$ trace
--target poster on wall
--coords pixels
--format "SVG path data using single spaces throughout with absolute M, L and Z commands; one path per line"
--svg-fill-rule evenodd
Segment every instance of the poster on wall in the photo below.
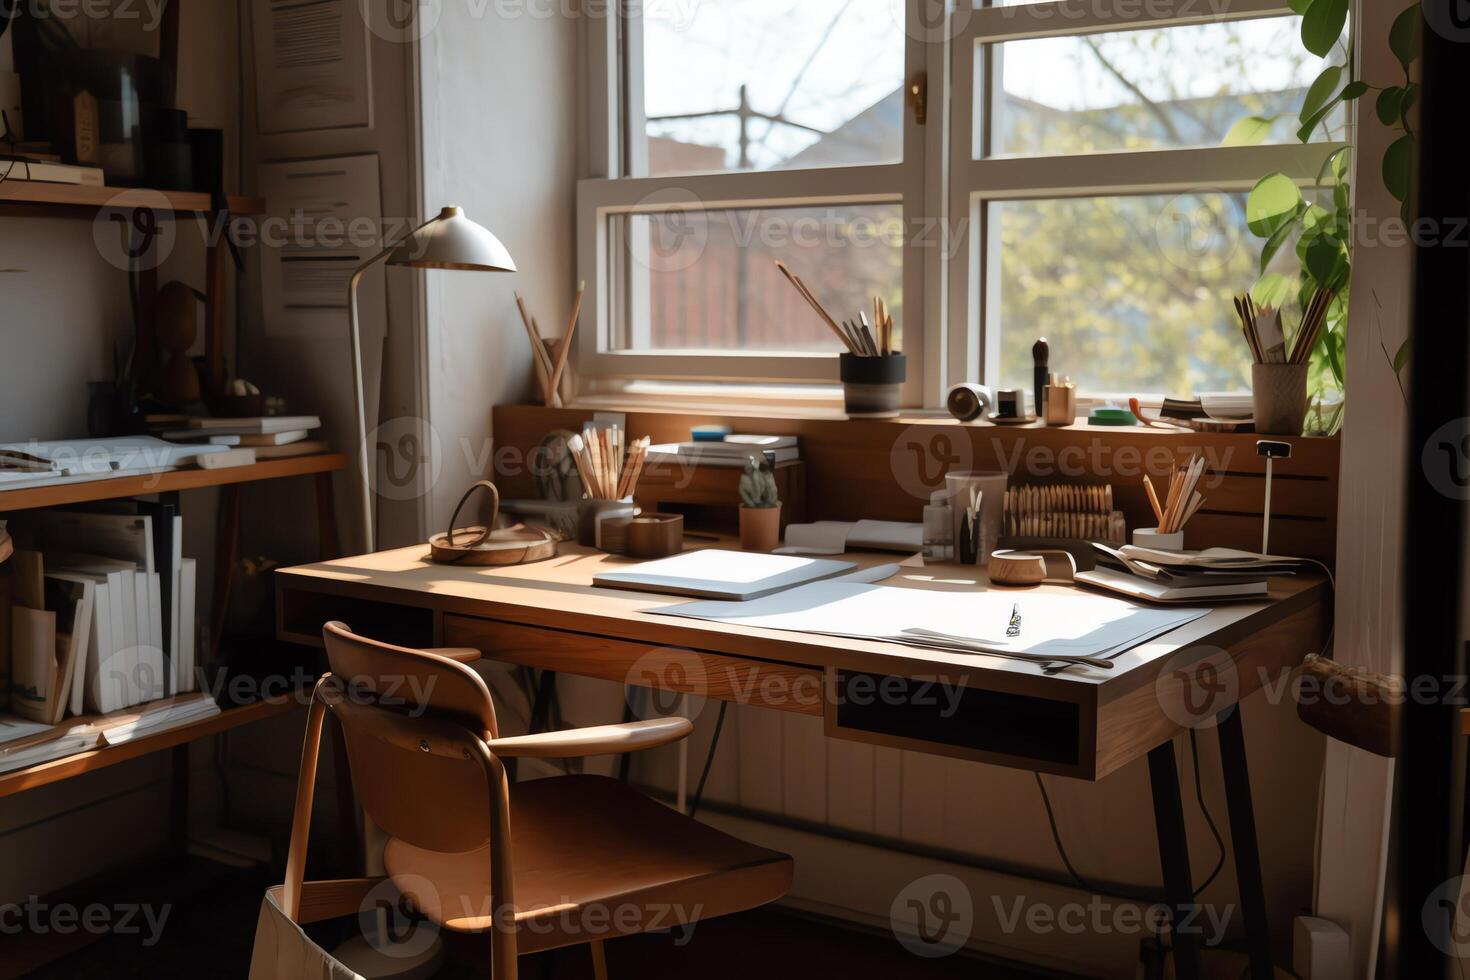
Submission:
M 317 130 L 368 127 L 372 126 L 369 53 L 369 35 L 359 0 L 253 0 L 253 26 L 257 99 L 257 131 L 261 134 L 278 134 Z

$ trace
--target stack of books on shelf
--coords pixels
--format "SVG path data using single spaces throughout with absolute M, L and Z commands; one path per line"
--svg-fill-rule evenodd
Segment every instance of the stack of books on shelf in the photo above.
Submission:
M 328 452 L 328 443 L 318 436 L 322 421 L 316 416 L 273 416 L 242 418 L 206 418 L 174 416 L 151 416 L 149 421 L 167 441 L 191 445 L 204 445 L 238 453 L 248 452 L 253 455 L 252 461 L 318 454 Z
M 196 691 L 197 565 L 182 554 L 183 519 L 175 504 L 146 501 L 116 501 L 78 509 L 33 511 L 11 526 L 19 546 L 11 559 L 14 585 L 10 603 L 2 609 L 9 621 L 0 632 L 0 712 L 9 716 L 0 727 L 0 740 L 34 739 L 26 753 L 61 750 L 86 734 L 66 718 L 114 714 Z M 66 726 L 76 737 L 43 739 L 40 732 Z M 149 715 L 150 723 L 160 723 L 159 715 Z M 209 711 L 200 704 L 188 711 Z

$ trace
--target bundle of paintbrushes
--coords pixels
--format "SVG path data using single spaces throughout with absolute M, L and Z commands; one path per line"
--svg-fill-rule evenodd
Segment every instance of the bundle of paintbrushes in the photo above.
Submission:
M 1126 528 L 1122 515 L 1114 510 L 1113 488 L 1109 485 L 1074 486 L 1070 485 L 1012 487 L 1006 491 L 1004 526 L 1006 536 L 1030 537 L 1072 538 L 1105 542 L 1122 543 L 1126 538 Z
M 866 311 L 859 312 L 856 318 L 838 323 L 819 302 L 805 282 L 782 262 L 776 261 L 777 267 L 819 317 L 839 339 L 852 355 L 862 357 L 887 357 L 899 353 L 896 345 L 894 321 L 883 299 L 875 296 L 873 300 L 872 321 L 870 322 Z
M 1249 294 L 1234 299 L 1235 308 L 1242 327 L 1242 332 L 1256 364 L 1306 364 L 1324 328 L 1327 313 L 1335 296 L 1335 292 L 1319 286 L 1309 300 L 1289 352 L 1279 312 L 1271 307 L 1257 307 Z
M 566 442 L 577 467 L 587 498 L 595 500 L 624 500 L 634 495 L 646 461 L 651 439 L 646 437 L 627 443 L 626 434 L 616 426 L 602 427 L 588 425 L 580 435 L 574 435 Z
M 1181 531 L 1203 504 L 1206 498 L 1196 489 L 1205 470 L 1206 462 L 1204 457 L 1194 454 L 1184 468 L 1173 466 L 1166 499 L 1162 504 L 1149 475 L 1144 476 L 1144 487 L 1156 519 L 1159 533 L 1169 534 Z
M 526 303 L 519 293 L 515 293 L 515 300 L 525 329 L 529 338 L 538 387 L 539 386 L 545 407 L 560 407 L 560 389 L 578 322 L 586 287 L 585 281 L 580 284 L 576 295 L 568 328 L 559 342 L 542 338 L 539 325 L 534 317 L 529 314 Z

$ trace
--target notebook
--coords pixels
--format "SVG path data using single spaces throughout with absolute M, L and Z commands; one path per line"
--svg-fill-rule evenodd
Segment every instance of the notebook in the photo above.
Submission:
M 647 562 L 625 570 L 608 571 L 594 576 L 593 585 L 602 587 L 728 601 L 746 601 L 770 595 L 795 586 L 830 578 L 854 570 L 855 562 L 708 549 L 684 553 L 670 558 Z
M 1103 589 L 1132 598 L 1151 602 L 1168 603 L 1197 603 L 1203 600 L 1217 600 L 1263 598 L 1268 595 L 1268 583 L 1263 579 L 1251 581 L 1227 581 L 1219 583 L 1175 585 L 1165 580 L 1153 580 L 1100 566 L 1093 570 L 1075 573 L 1076 583 Z

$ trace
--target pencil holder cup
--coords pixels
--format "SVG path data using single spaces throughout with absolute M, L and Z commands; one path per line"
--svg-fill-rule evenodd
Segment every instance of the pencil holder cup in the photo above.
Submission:
M 1135 530 L 1132 537 L 1134 545 L 1141 548 L 1148 548 L 1161 551 L 1184 551 L 1184 532 L 1161 533 L 1157 528 L 1141 528 Z
M 960 549 L 959 544 L 963 539 L 965 518 L 972 489 L 980 493 L 980 507 L 978 516 L 979 534 L 971 533 L 975 557 L 972 563 L 983 566 L 988 565 L 990 555 L 997 547 L 1003 529 L 1005 500 L 1009 477 L 1005 471 L 955 471 L 946 474 L 946 486 L 953 515 L 954 538 L 957 556 L 970 552 L 970 548 Z
M 620 552 L 626 548 L 627 528 L 638 512 L 632 498 L 623 500 L 585 499 L 578 503 L 578 543 L 584 546 L 612 552 Z
M 1298 435 L 1302 433 L 1307 410 L 1307 364 L 1254 364 L 1252 368 L 1254 420 L 1256 432 L 1262 434 Z
M 906 380 L 906 356 L 901 354 L 872 357 L 862 357 L 844 352 L 840 357 L 840 376 L 843 386 L 846 412 L 850 417 L 865 418 L 886 418 L 898 416 L 901 405 L 902 387 Z

